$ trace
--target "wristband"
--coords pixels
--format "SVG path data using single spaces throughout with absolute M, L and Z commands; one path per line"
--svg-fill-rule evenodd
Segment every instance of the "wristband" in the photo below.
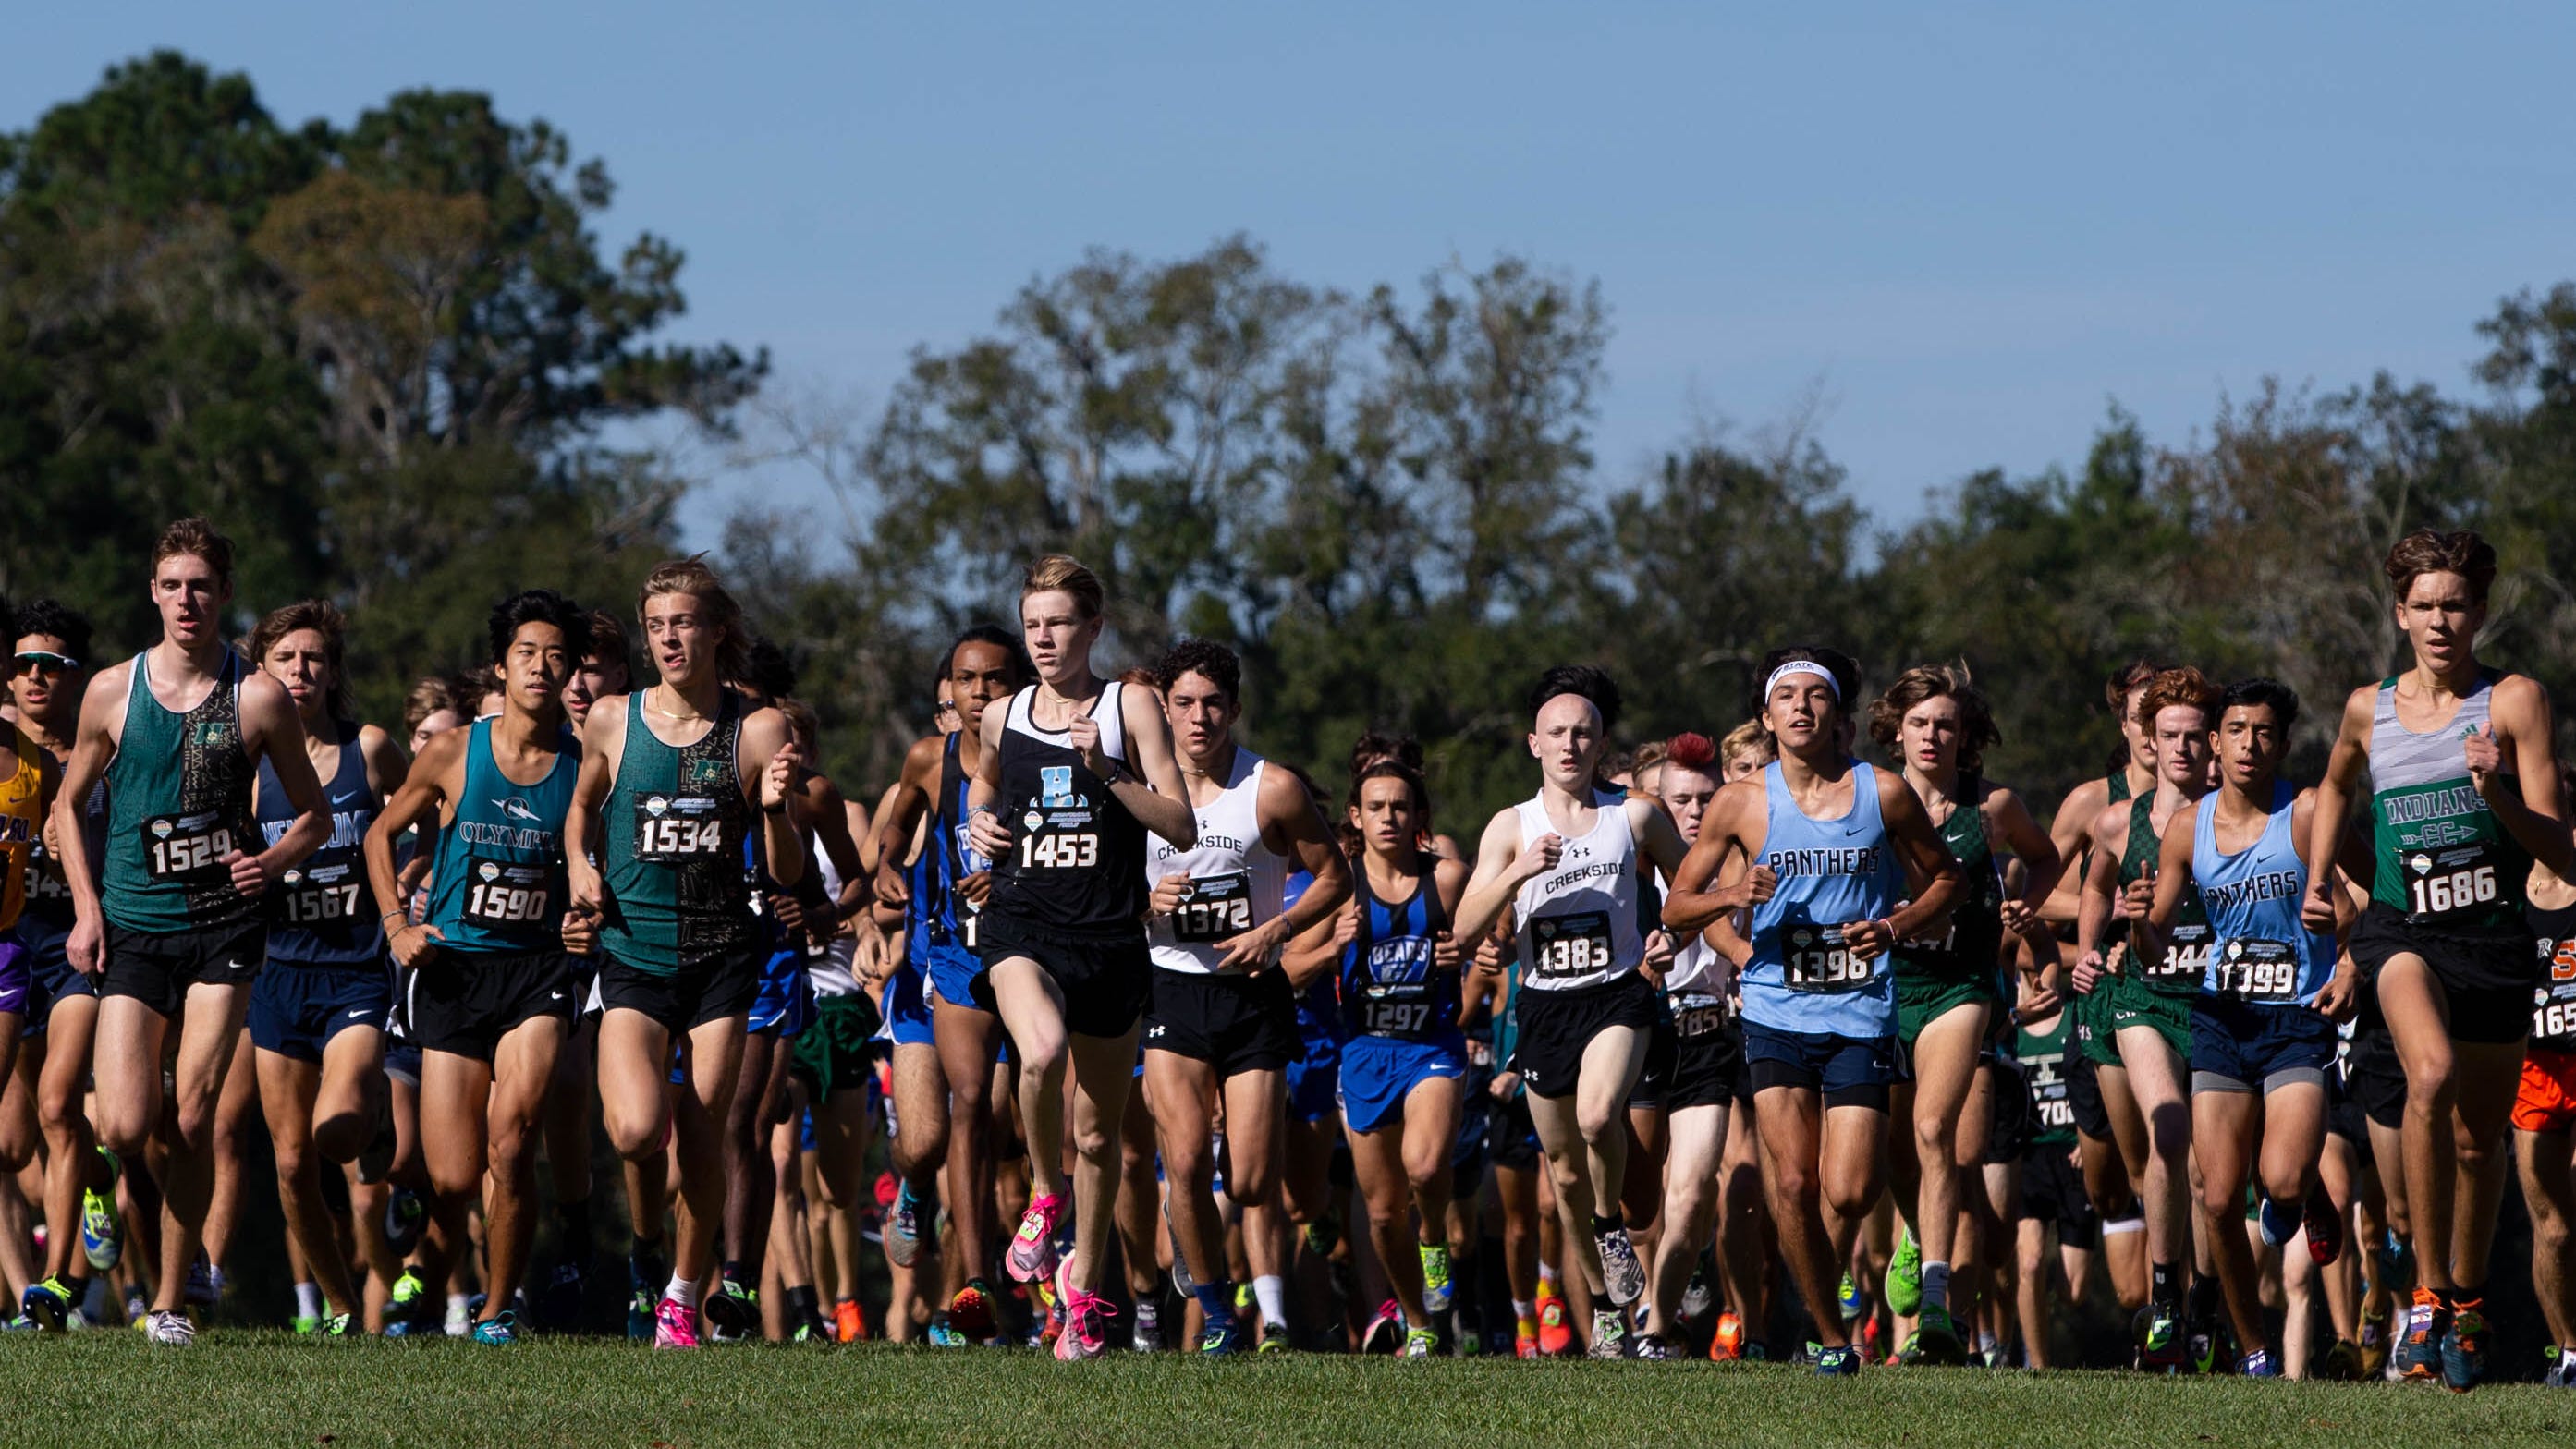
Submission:
M 379 923 L 381 927 L 385 921 L 399 919 L 408 924 L 407 912 L 400 910 L 390 910 L 380 914 Z

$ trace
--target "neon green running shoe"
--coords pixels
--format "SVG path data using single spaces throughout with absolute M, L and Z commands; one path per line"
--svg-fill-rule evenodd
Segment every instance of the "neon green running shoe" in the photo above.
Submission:
M 1909 1229 L 1901 1231 L 1883 1282 L 1883 1293 L 1890 1311 L 1900 1316 L 1914 1316 L 1920 1311 L 1922 1258 L 1919 1244 Z
M 311 1336 L 318 1332 L 323 1320 L 317 1315 L 309 1315 L 299 1314 L 291 1320 L 291 1329 L 296 1335 Z
M 121 1160 L 102 1146 L 95 1151 L 108 1168 L 108 1181 L 104 1188 L 84 1187 L 80 1239 L 85 1258 L 97 1272 L 106 1273 L 120 1262 L 123 1243 L 123 1226 L 115 1198 L 116 1186 L 121 1173 Z
M 1453 1295 L 1449 1253 L 1443 1245 L 1418 1245 L 1424 1285 L 1424 1305 L 1430 1313 L 1446 1312 L 1451 1306 Z

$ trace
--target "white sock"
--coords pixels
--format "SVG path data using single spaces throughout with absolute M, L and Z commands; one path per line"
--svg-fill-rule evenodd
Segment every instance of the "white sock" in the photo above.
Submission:
M 323 1316 L 324 1301 L 317 1283 L 307 1281 L 295 1283 L 294 1287 L 298 1317 L 317 1319 Z
M 1543 1262 L 1540 1266 L 1540 1276 L 1543 1285 L 1557 1285 L 1560 1280 L 1560 1274 L 1555 1265 Z
M 1535 1301 L 1513 1299 L 1513 1305 L 1517 1319 L 1522 1322 L 1535 1322 L 1539 1313 Z
M 673 1276 L 664 1289 L 664 1297 L 678 1303 L 684 1308 L 695 1309 L 699 1301 L 699 1286 L 694 1280 Z
M 1927 1260 L 1921 1266 L 1921 1288 L 1922 1306 L 1926 1308 L 1938 1307 L 1947 1310 L 1947 1295 L 1951 1274 L 1951 1264 Z
M 1276 1275 L 1254 1277 L 1253 1288 L 1262 1318 L 1266 1325 L 1285 1327 L 1287 1323 L 1284 1277 Z

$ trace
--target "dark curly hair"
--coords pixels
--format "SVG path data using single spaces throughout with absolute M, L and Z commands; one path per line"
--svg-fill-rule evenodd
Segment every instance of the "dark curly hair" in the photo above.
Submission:
M 1869 708 L 1870 737 L 1891 754 L 1896 754 L 1904 715 L 1931 698 L 1949 697 L 1956 702 L 1960 716 L 1960 732 L 1956 764 L 1961 771 L 1974 772 L 1981 768 L 1984 750 L 2002 741 L 1986 698 L 1974 685 L 1964 664 L 1942 664 L 1909 668 Z
M 1155 668 L 1157 687 L 1167 696 L 1182 674 L 1195 673 L 1211 682 L 1230 703 L 1241 700 L 1241 664 L 1234 651 L 1222 644 L 1203 638 L 1183 639 L 1166 651 Z

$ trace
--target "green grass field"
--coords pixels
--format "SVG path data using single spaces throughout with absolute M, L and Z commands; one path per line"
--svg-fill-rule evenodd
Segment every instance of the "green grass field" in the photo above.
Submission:
M 1855 1380 L 1820 1381 L 1790 1367 L 1392 1360 L 1305 1356 L 1208 1364 L 1173 1355 L 1062 1365 L 1031 1352 L 763 1346 L 667 1355 L 600 1341 L 534 1342 L 501 1352 L 463 1343 L 314 1342 L 272 1332 L 213 1331 L 189 1351 L 153 1350 L 132 1332 L 96 1331 L 63 1338 L 0 1338 L 0 1382 L 8 1409 L 0 1445 L 81 1440 L 130 1449 L 146 1446 L 499 1444 L 512 1446 L 777 1444 L 803 1446 L 1120 1444 L 1142 1449 L 1273 1444 L 1469 1445 L 1506 1449 L 1529 1444 L 2017 1446 L 2125 1445 L 2555 1444 L 2576 1443 L 2576 1393 L 2507 1385 L 2459 1398 L 2437 1388 L 2146 1379 L 2116 1374 L 1874 1369 Z

